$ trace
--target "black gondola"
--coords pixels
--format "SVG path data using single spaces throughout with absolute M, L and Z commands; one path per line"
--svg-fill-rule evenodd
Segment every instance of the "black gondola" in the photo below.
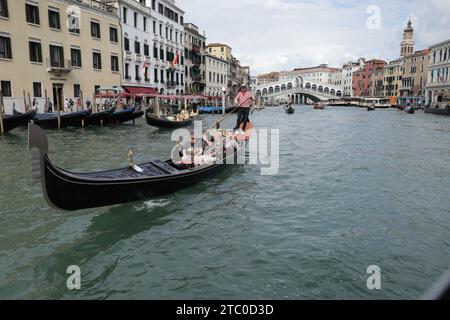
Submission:
M 295 113 L 295 109 L 291 106 L 293 105 L 288 105 L 286 106 L 285 107 L 285 111 L 289 114 L 293 114 Z
M 409 106 L 404 109 L 406 113 L 411 114 L 415 114 L 415 109 L 416 108 Z
M 166 128 L 170 129 L 175 128 L 179 128 L 188 126 L 192 124 L 194 119 L 192 118 L 189 119 L 184 121 L 176 121 L 159 118 L 150 113 L 150 110 L 147 110 L 145 113 L 146 120 L 148 124 L 148 125 L 153 126 L 160 128 Z
M 92 113 L 92 109 L 86 109 L 86 110 L 68 113 L 60 113 L 60 128 L 71 127 L 79 127 L 84 119 L 85 119 Z M 46 128 L 58 128 L 58 112 L 52 113 L 38 113 L 34 118 L 34 122 L 41 127 Z
M 13 115 L 5 115 L 3 118 L 3 123 L 4 131 L 7 132 L 12 130 L 20 126 L 25 125 L 31 121 L 32 120 L 33 120 L 38 110 L 34 109 L 24 113 L 17 112 L 14 108 L 13 111 Z
M 39 159 L 32 158 L 33 169 L 33 178 L 38 180 L 42 185 L 45 199 L 52 207 L 63 210 L 70 211 L 107 206 L 141 200 L 172 193 L 195 184 L 206 178 L 223 170 L 231 161 L 233 157 L 237 157 L 239 150 L 246 151 L 242 148 L 227 153 L 223 160 L 214 163 L 186 169 L 179 169 L 171 160 L 165 161 L 150 161 L 138 166 L 144 171 L 140 173 L 130 167 L 115 170 L 91 173 L 72 173 L 55 166 L 48 156 L 48 140 L 46 134 L 40 127 L 29 123 L 29 150 L 36 148 L 39 152 Z
M 132 108 L 120 109 L 122 110 L 117 110 L 111 114 L 110 115 L 108 119 L 108 122 L 117 123 L 123 123 L 131 121 L 133 121 L 138 118 L 143 116 L 144 112 L 141 110 L 136 109 L 135 107 L 130 107 Z
M 371 112 L 369 111 L 375 111 L 376 109 L 376 108 L 372 106 L 368 106 L 370 107 L 367 107 L 367 111 Z
M 115 111 L 116 107 L 112 107 L 106 110 L 93 113 L 90 114 L 85 120 L 85 124 L 88 125 L 100 125 L 103 123 L 107 122 L 107 121 L 111 115 Z
M 448 106 L 444 108 L 425 108 L 424 111 L 425 113 L 429 113 L 433 114 L 438 115 L 450 116 L 450 107 Z

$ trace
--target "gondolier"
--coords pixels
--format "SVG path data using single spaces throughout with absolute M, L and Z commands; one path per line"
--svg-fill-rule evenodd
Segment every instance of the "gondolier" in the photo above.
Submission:
M 247 86 L 245 84 L 241 84 L 241 89 L 234 101 L 238 108 L 238 113 L 237 122 L 235 130 L 239 129 L 242 123 L 244 124 L 242 128 L 245 132 L 247 124 L 249 122 L 249 115 L 251 107 L 256 100 L 252 93 L 247 90 Z

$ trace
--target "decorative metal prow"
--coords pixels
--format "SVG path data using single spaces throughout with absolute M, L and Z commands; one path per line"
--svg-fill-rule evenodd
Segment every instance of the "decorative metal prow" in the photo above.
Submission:
M 43 130 L 38 126 L 34 124 L 30 123 L 28 126 L 28 147 L 31 152 L 32 176 L 33 182 L 37 183 L 42 182 L 43 162 L 43 158 L 48 152 L 48 140 L 47 136 Z

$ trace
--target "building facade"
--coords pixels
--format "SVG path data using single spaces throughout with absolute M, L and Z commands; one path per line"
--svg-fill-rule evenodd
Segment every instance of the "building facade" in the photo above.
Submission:
M 353 73 L 363 68 L 365 59 L 361 58 L 358 61 L 354 62 L 350 61 L 346 64 L 344 64 L 341 70 L 341 85 L 343 89 L 343 97 L 352 97 L 354 96 L 353 87 Z
M 400 97 L 400 88 L 402 83 L 403 67 L 403 59 L 396 59 L 398 60 L 391 61 L 383 67 L 383 96 L 388 97 L 396 97 L 396 98 Z
M 207 53 L 205 57 L 206 57 L 206 83 L 205 94 L 209 96 L 221 97 L 223 94 L 223 87 L 226 91 L 227 96 L 229 93 L 227 86 L 228 80 L 229 80 L 228 76 L 230 67 L 229 62 L 218 57 Z
M 151 88 L 161 94 L 184 94 L 185 73 L 184 65 L 184 11 L 177 7 L 174 0 L 121 0 L 119 11 L 122 26 L 123 48 L 123 83 L 125 87 L 132 87 L 132 92 L 150 92 L 146 89 Z
M 414 54 L 403 57 L 403 68 L 402 83 L 400 89 L 400 102 L 402 105 L 415 104 L 425 104 L 425 87 L 427 82 L 428 74 L 429 50 L 425 49 L 414 53 Z
M 40 107 L 40 112 L 44 111 L 45 95 L 52 102 L 54 110 L 62 109 L 64 99 L 72 97 L 80 109 L 82 101 L 92 100 L 95 93 L 101 86 L 120 86 L 122 69 L 121 30 L 117 9 L 99 1 L 91 0 L 73 1 L 65 0 L 32 1 L 18 0 L 2 0 L 0 15 L 0 80 L 6 111 L 11 112 L 13 103 L 19 111 L 25 109 L 25 99 L 29 105 L 35 97 Z
M 232 58 L 232 51 L 231 47 L 225 44 L 219 43 L 212 43 L 207 45 L 207 52 L 208 54 L 219 58 L 226 61 L 230 62 Z
M 430 47 L 429 57 L 428 74 L 426 88 L 426 100 L 427 104 L 443 106 L 450 104 L 450 39 L 434 45 Z
M 185 92 L 189 94 L 204 94 L 206 85 L 206 60 L 205 56 L 206 52 L 206 39 L 205 35 L 200 34 L 197 26 L 191 23 L 184 24 L 185 30 L 184 48 L 185 78 Z
M 378 69 L 378 68 L 382 67 L 387 64 L 385 61 L 378 59 L 373 59 L 365 62 L 363 68 L 353 73 L 353 86 L 354 96 L 359 97 L 366 97 L 371 96 L 372 77 Z

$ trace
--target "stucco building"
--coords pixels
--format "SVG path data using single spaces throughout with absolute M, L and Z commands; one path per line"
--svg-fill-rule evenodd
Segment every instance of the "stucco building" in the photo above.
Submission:
M 223 93 L 223 88 L 227 89 L 228 78 L 229 70 L 229 62 L 218 57 L 206 53 L 206 83 L 205 94 L 209 96 L 213 96 L 222 97 Z
M 185 93 L 194 94 L 198 93 L 202 95 L 205 91 L 206 83 L 206 60 L 205 56 L 206 52 L 206 38 L 205 34 L 201 34 L 197 26 L 191 23 L 188 23 L 184 25 L 185 27 L 184 52 L 185 60 Z
M 450 39 L 430 46 L 427 84 L 426 85 L 426 101 L 428 104 L 444 106 L 450 104 Z
M 372 82 L 372 78 L 378 70 L 386 65 L 386 63 L 384 60 L 376 59 L 365 61 L 364 65 L 362 69 L 354 72 L 353 75 L 353 86 L 354 96 L 359 97 L 367 97 L 372 95 L 372 89 L 371 91 Z
M 24 90 L 27 98 L 27 105 L 35 97 L 43 112 L 46 94 L 54 106 L 54 110 L 63 107 L 64 98 L 72 98 L 80 105 L 82 94 L 85 101 L 91 99 L 100 86 L 121 86 L 121 32 L 117 9 L 104 3 L 93 0 L 72 1 L 66 0 L 33 1 L 17 0 L 2 0 L 0 15 L 0 82 L 5 104 L 6 111 L 10 113 L 13 103 L 19 111 L 24 109 Z

